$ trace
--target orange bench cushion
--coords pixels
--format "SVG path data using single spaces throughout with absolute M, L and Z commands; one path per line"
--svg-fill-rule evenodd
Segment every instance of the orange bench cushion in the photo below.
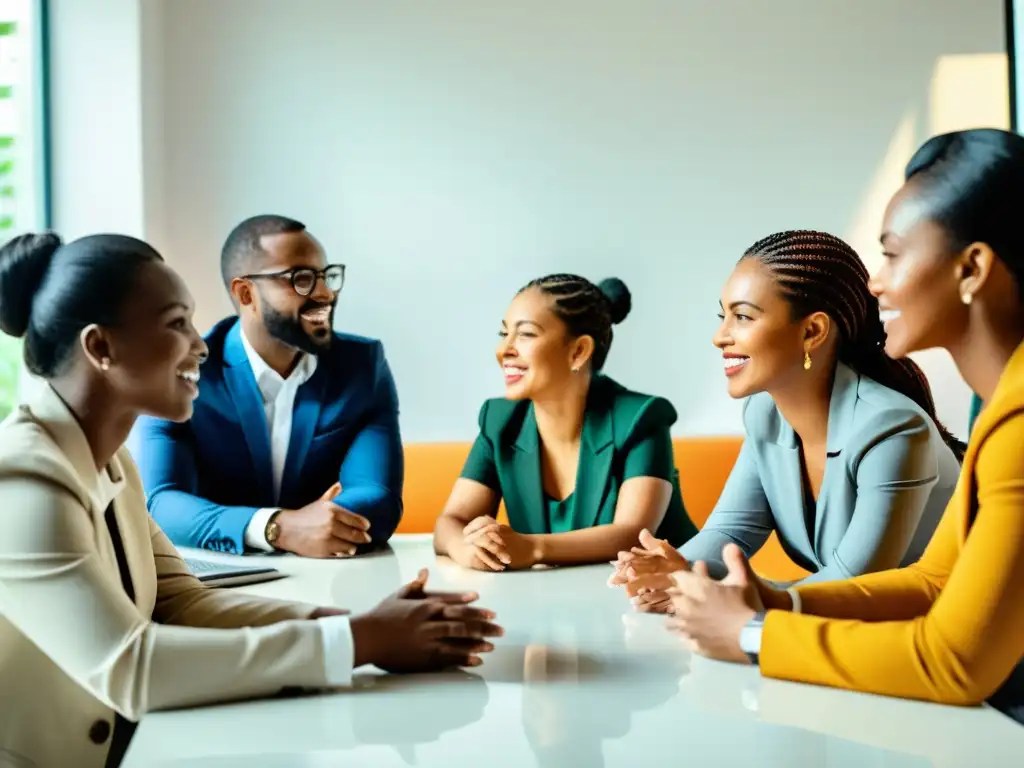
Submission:
M 411 443 L 404 446 L 405 459 L 404 514 L 397 531 L 401 533 L 431 533 L 436 519 L 445 505 L 470 449 L 470 443 L 455 442 L 451 443 Z M 739 452 L 742 437 L 698 437 L 678 438 L 674 440 L 675 461 L 680 473 L 680 481 L 686 508 L 698 528 L 702 527 L 713 509 Z M 770 578 L 779 580 L 800 578 L 808 573 L 789 560 L 774 534 L 751 561 L 757 571 Z M 499 511 L 499 519 L 505 521 L 504 508 Z

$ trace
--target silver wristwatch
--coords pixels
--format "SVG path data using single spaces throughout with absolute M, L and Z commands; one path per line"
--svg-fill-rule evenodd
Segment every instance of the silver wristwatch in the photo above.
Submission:
M 758 665 L 763 627 L 765 618 L 765 612 L 761 611 L 756 613 L 752 619 L 743 627 L 740 633 L 739 642 L 741 650 L 746 654 L 753 665 Z

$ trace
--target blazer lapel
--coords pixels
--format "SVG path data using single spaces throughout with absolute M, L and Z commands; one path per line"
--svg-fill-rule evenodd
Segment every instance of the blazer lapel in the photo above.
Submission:
M 806 518 L 806 499 L 801 461 L 801 447 L 796 433 L 776 409 L 772 419 L 770 436 L 765 447 L 770 452 L 768 464 L 771 484 L 778 492 L 778 499 L 771 505 L 776 524 L 786 534 L 779 539 L 788 542 L 793 550 L 810 563 L 817 563 Z
M 855 414 L 860 377 L 854 370 L 842 363 L 838 363 L 836 369 L 830 401 L 825 466 L 816 505 L 814 523 L 813 540 L 816 550 L 821 537 L 823 522 L 827 518 L 830 490 L 830 475 L 835 473 L 832 468 L 837 462 L 841 466 L 843 460 L 842 452 L 855 426 Z
M 325 366 L 320 365 L 310 380 L 298 388 L 294 404 L 290 439 L 281 486 L 281 499 L 296 496 L 294 486 L 303 482 L 301 470 L 304 465 L 320 414 L 325 395 L 327 376 Z M 318 489 L 317 494 L 322 493 L 327 489 Z
M 811 562 L 817 563 L 817 559 L 811 538 L 812 533 L 807 523 L 807 508 L 809 498 L 805 491 L 804 477 L 799 446 L 792 447 L 784 446 L 775 446 L 773 450 L 779 458 L 777 462 L 781 470 L 776 476 L 787 510 L 777 517 L 785 519 L 786 537 L 798 545 L 799 552 Z
M 30 409 L 38 421 L 45 426 L 73 468 L 79 498 L 88 509 L 96 532 L 97 545 L 101 540 L 103 531 L 109 531 L 114 558 L 113 563 L 104 557 L 116 578 L 121 579 L 117 556 L 118 549 L 123 552 L 136 605 L 144 609 L 150 598 L 153 566 L 151 557 L 146 557 L 149 539 L 148 516 L 132 516 L 120 508 L 125 494 L 138 491 L 126 485 L 123 467 L 119 456 L 115 455 L 102 473 L 97 471 L 90 446 L 76 418 L 48 383 L 33 399 Z M 112 504 L 117 530 L 110 530 L 106 517 L 107 510 Z M 139 492 L 138 508 L 145 509 L 145 497 Z M 140 523 L 146 530 L 139 530 Z
M 545 511 L 540 461 L 539 440 L 532 402 L 528 407 L 518 435 L 511 448 L 512 482 L 502 486 L 510 524 L 513 529 L 525 533 L 550 533 L 549 524 Z
M 591 527 L 600 523 L 600 518 L 609 484 L 614 456 L 614 434 L 612 414 L 610 406 L 603 397 L 599 378 L 594 379 L 588 399 L 580 445 L 580 451 L 572 513 L 574 531 Z
M 126 562 L 134 602 L 140 607 L 146 605 L 152 597 L 149 593 L 147 581 L 153 577 L 148 577 L 143 563 L 140 559 L 147 550 L 140 538 L 144 533 L 136 529 L 137 519 L 123 509 L 119 498 L 115 498 L 111 503 L 117 524 L 117 533 L 121 540 L 114 539 L 115 531 L 111 531 L 112 543 L 115 549 L 115 559 L 119 548 L 123 554 Z M 152 559 L 148 558 L 150 566 L 148 572 L 153 573 Z M 105 517 L 105 511 L 100 511 L 100 516 Z M 127 491 L 121 491 L 122 495 Z
M 224 356 L 226 365 L 224 375 L 228 390 L 237 411 L 240 423 L 253 464 L 256 482 L 262 499 L 273 500 L 272 468 L 269 430 L 261 398 L 251 367 L 248 362 L 240 337 L 240 324 L 236 324 L 226 337 Z

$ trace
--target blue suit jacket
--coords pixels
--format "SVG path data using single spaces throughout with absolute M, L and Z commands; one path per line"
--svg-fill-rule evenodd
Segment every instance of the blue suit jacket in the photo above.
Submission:
M 205 337 L 211 354 L 201 367 L 200 391 L 192 418 L 182 425 L 146 416 L 138 421 L 130 445 L 140 470 L 152 516 L 175 544 L 238 553 L 244 550 L 244 529 L 260 507 L 299 508 L 318 499 L 336 480 L 343 488 L 334 502 L 370 520 L 373 543 L 387 542 L 401 519 L 404 466 L 396 388 L 380 341 L 336 333 L 331 347 L 320 355 L 314 375 L 298 389 L 294 407 L 291 437 L 278 500 L 274 500 L 269 432 L 259 390 L 244 350 L 238 319 L 233 317 L 218 323 Z

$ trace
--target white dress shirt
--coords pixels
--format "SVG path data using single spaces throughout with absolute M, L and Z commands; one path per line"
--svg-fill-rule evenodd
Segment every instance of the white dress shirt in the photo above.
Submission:
M 270 436 L 274 500 L 278 500 L 290 441 L 294 403 L 298 388 L 312 376 L 317 366 L 316 356 L 303 353 L 287 378 L 283 378 L 266 363 L 254 349 L 242 330 L 241 340 L 262 398 Z M 351 686 L 354 657 L 354 643 L 348 616 L 330 616 L 319 620 L 323 635 L 326 678 L 330 686 Z M 265 551 L 273 551 L 274 547 L 265 540 L 266 524 L 279 507 L 269 507 L 258 510 L 247 526 L 244 538 L 247 546 Z
M 315 356 L 303 353 L 287 378 L 283 378 L 266 363 L 252 347 L 243 330 L 241 340 L 262 398 L 270 437 L 274 501 L 278 502 L 291 433 L 294 403 L 298 388 L 310 378 L 316 370 L 317 360 Z M 266 524 L 279 507 L 267 507 L 259 510 L 248 523 L 244 536 L 245 545 L 268 552 L 274 549 L 265 539 Z

